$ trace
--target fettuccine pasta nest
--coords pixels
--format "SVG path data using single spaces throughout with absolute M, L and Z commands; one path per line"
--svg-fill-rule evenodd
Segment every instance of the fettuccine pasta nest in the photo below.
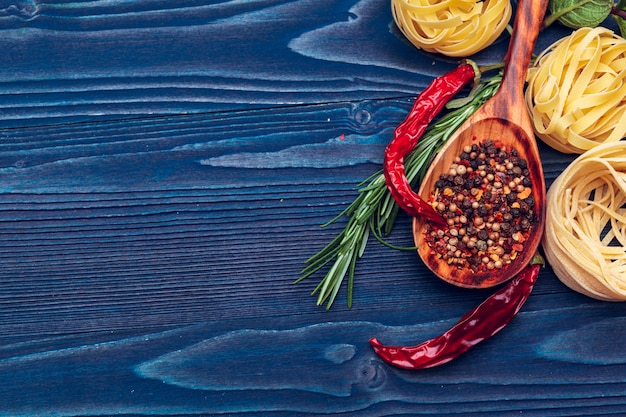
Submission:
M 392 0 L 391 3 L 394 20 L 404 35 L 414 46 L 429 52 L 439 53 L 452 57 L 467 57 L 478 52 L 493 43 L 504 30 L 509 22 L 512 12 L 512 7 L 509 1 L 503 0 Z
M 558 278 L 571 289 L 596 299 L 611 301 L 626 301 L 626 189 L 626 140 L 599 145 L 581 155 L 562 172 L 551 186 L 547 194 L 547 206 L 546 226 L 542 244 L 546 257 Z
M 602 143 L 618 141 L 626 135 L 626 40 L 603 27 L 590 28 L 584 27 L 559 40 L 542 52 L 528 72 L 528 84 L 525 95 L 525 101 L 533 122 L 536 135 L 548 145 L 564 153 L 582 153 Z

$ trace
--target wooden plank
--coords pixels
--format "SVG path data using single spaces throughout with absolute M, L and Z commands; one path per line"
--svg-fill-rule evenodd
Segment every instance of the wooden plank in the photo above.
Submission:
M 425 85 L 430 75 L 419 70 L 411 48 L 389 32 L 390 13 L 380 0 L 362 5 L 336 0 L 320 2 L 307 0 L 206 3 L 197 1 L 168 2 L 144 0 L 129 2 L 90 2 L 20 3 L 17 10 L 5 10 L 6 17 L 0 19 L 0 47 L 7 63 L 0 69 L 0 120 L 6 127 L 55 122 L 193 113 L 377 98 L 411 94 Z M 445 64 L 430 69 L 432 75 L 444 68 Z
M 410 100 L 379 100 L 255 111 L 11 129 L 4 130 L 0 235 L 3 276 L 0 287 L 1 370 L 10 383 L 0 390 L 0 398 L 6 399 L 5 415 L 91 415 L 125 414 L 198 415 L 255 413 L 273 415 L 307 415 L 340 411 L 350 415 L 439 414 L 439 410 L 496 412 L 502 416 L 523 410 L 531 415 L 585 414 L 599 405 L 623 412 L 621 366 L 613 345 L 595 344 L 595 363 L 586 363 L 587 349 L 562 354 L 560 340 L 570 341 L 573 336 L 609 338 L 623 315 L 618 305 L 592 302 L 567 290 L 546 270 L 525 312 L 508 331 L 449 367 L 417 374 L 400 372 L 381 365 L 367 346 L 367 339 L 375 335 L 396 342 L 418 341 L 443 330 L 490 292 L 456 289 L 427 274 L 413 253 L 397 252 L 372 243 L 360 265 L 353 310 L 345 309 L 345 291 L 331 313 L 323 312 L 307 295 L 315 285 L 315 279 L 293 286 L 304 260 L 333 236 L 343 223 L 321 231 L 318 226 L 338 213 L 355 195 L 354 185 L 379 167 L 382 148 L 410 105 Z M 544 148 L 548 182 L 558 173 L 564 157 Z M 392 240 L 400 244 L 410 243 L 409 219 L 402 216 Z M 218 383 L 207 379 L 220 357 L 229 364 Z M 304 381 L 294 380 L 292 368 L 300 362 L 314 374 Z M 277 336 L 280 355 L 272 351 L 268 333 Z M 560 401 L 569 394 L 578 404 L 563 406 Z M 248 350 L 246 362 L 228 356 Z M 250 375 L 244 364 L 259 363 Z M 180 360 L 192 363 L 181 370 Z M 579 313 L 589 320 L 574 319 Z
M 382 365 L 367 345 L 367 338 L 374 335 L 399 342 L 411 342 L 413 338 L 436 334 L 452 324 L 454 320 L 446 316 L 434 321 L 421 321 L 426 313 L 410 313 L 420 324 L 389 327 L 370 321 L 336 321 L 332 323 L 301 325 L 302 319 L 247 320 L 248 327 L 231 329 L 223 322 L 159 331 L 140 331 L 131 336 L 116 334 L 50 338 L 32 345 L 22 344 L 17 350 L 33 352 L 1 360 L 0 369 L 13 382 L 0 388 L 0 396 L 10 399 L 0 415 L 63 415 L 108 414 L 208 415 L 250 413 L 303 416 L 342 413 L 349 415 L 447 415 L 495 413 L 507 416 L 521 413 L 534 416 L 594 415 L 600 405 L 607 415 L 619 415 L 624 409 L 624 360 L 619 348 L 607 351 L 603 332 L 624 325 L 622 309 L 616 305 L 586 302 L 574 308 L 553 308 L 546 304 L 539 310 L 525 311 L 498 337 L 481 345 L 450 366 L 415 372 L 399 370 Z M 384 315 L 378 319 L 396 321 L 395 317 Z M 559 301 L 553 297 L 544 297 L 547 302 Z M 623 342 L 618 334 L 615 343 Z
M 6 294 L 4 324 L 38 322 L 43 307 L 50 312 L 45 328 L 53 329 L 70 319 L 92 329 L 93 320 L 105 320 L 99 326 L 106 329 L 118 308 L 127 316 L 143 321 L 153 314 L 156 321 L 180 324 L 194 320 L 239 317 L 243 312 L 262 316 L 301 311 L 303 301 L 310 308 L 306 293 L 314 287 L 314 280 L 293 286 L 305 259 L 325 244 L 344 222 L 322 231 L 318 226 L 335 216 L 356 196 L 355 185 L 378 169 L 383 147 L 410 104 L 404 100 L 363 102 L 356 110 L 351 103 L 260 111 L 248 115 L 236 114 L 70 125 L 10 130 L 2 154 L 4 167 L 1 171 L 3 198 L 0 204 L 0 253 L 8 279 L 2 282 L 1 294 Z M 428 276 L 413 253 L 387 253 L 375 241 L 363 262 L 367 276 L 395 274 L 392 283 L 378 282 L 374 290 L 357 288 L 357 303 L 367 306 L 374 291 L 383 309 L 385 296 L 391 297 L 389 307 L 405 298 L 396 286 L 407 276 L 400 265 L 410 264 L 417 275 Z M 403 217 L 394 238 L 400 244 L 411 245 L 409 218 Z M 354 118 L 363 111 L 382 123 L 359 124 Z M 176 316 L 188 301 L 187 319 L 178 322 Z M 548 179 L 556 173 L 546 163 Z
M 220 2 L 158 0 L 78 2 L 24 0 L 0 6 L 0 45 L 4 58 L 0 74 L 0 314 L 0 416 L 216 415 L 295 416 L 483 415 L 514 416 L 622 415 L 626 412 L 622 328 L 624 324 L 623 305 L 594 301 L 570 291 L 546 268 L 522 313 L 500 334 L 445 367 L 414 373 L 383 366 L 366 343 L 374 335 L 389 343 L 416 343 L 443 331 L 492 292 L 457 289 L 432 277 L 413 252 L 397 252 L 372 241 L 358 266 L 353 309 L 346 308 L 344 289 L 330 312 L 316 306 L 310 295 L 320 274 L 294 286 L 305 259 L 326 244 L 343 227 L 343 220 L 323 230 L 320 225 L 337 215 L 356 195 L 355 185 L 379 169 L 384 146 L 424 84 L 455 63 L 416 53 L 393 28 L 387 0 L 272 0 Z M 548 185 L 572 158 L 541 147 Z M 410 218 L 401 215 L 390 241 L 399 245 L 411 245 Z M 485 62 L 501 59 L 504 43 L 476 58 Z M 564 32 L 557 30 L 542 35 L 540 47 Z
M 251 2 L 225 2 L 136 0 L 132 1 L 71 2 L 61 1 L 45 3 L 22 1 L 0 11 L 0 45 L 4 58 L 0 74 L 0 127 L 79 121 L 194 113 L 409 96 L 422 89 L 431 78 L 451 68 L 457 61 L 422 55 L 409 45 L 393 25 L 388 0 L 323 0 L 262 0 Z M 504 54 L 507 42 L 500 42 L 489 50 L 475 57 L 478 62 L 498 62 Z M 553 39 L 555 34 L 548 34 L 543 39 Z

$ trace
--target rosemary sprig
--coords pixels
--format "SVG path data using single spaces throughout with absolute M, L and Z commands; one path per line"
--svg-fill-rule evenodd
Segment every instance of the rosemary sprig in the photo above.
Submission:
M 305 267 L 301 272 L 301 277 L 294 282 L 298 283 L 314 274 L 332 262 L 331 267 L 311 294 L 317 296 L 317 305 L 326 304 L 326 310 L 330 309 L 347 275 L 347 302 L 349 309 L 352 305 L 353 285 L 357 260 L 362 257 L 367 244 L 370 233 L 382 243 L 395 249 L 407 249 L 394 246 L 384 241 L 384 237 L 391 233 L 399 208 L 387 189 L 383 173 L 381 169 L 357 185 L 358 195 L 353 202 L 334 218 L 320 227 L 326 227 L 344 216 L 349 218 L 345 228 L 323 248 L 305 262 Z M 501 81 L 501 73 L 476 85 L 466 97 L 449 102 L 447 108 L 452 109 L 428 128 L 414 150 L 405 160 L 405 172 L 411 184 L 415 187 L 420 183 L 432 159 L 460 125 L 497 91 Z

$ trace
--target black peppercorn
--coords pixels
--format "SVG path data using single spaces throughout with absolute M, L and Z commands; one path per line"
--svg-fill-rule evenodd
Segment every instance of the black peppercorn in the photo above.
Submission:
M 489 234 L 486 230 L 482 229 L 477 233 L 477 237 L 482 240 L 486 240 L 489 238 Z

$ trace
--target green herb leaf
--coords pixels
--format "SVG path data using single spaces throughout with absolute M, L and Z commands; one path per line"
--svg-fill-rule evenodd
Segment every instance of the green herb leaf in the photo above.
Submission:
M 596 27 L 608 17 L 614 4 L 612 0 L 550 0 L 549 5 L 551 16 L 547 19 L 545 24 L 548 25 L 555 20 L 568 27 L 576 29 L 583 27 Z
M 298 283 L 316 273 L 332 262 L 331 266 L 312 293 L 317 296 L 317 305 L 326 305 L 326 310 L 330 309 L 347 275 L 347 306 L 352 306 L 354 280 L 357 260 L 363 256 L 370 232 L 382 243 L 395 249 L 405 249 L 384 242 L 383 238 L 391 233 L 399 208 L 387 188 L 382 169 L 357 185 L 358 195 L 353 202 L 338 215 L 321 227 L 325 227 L 344 217 L 348 218 L 346 226 L 332 241 L 305 262 L 305 267 L 301 272 L 301 277 L 294 282 Z M 429 126 L 413 152 L 405 160 L 405 173 L 413 187 L 417 187 L 422 180 L 431 160 L 462 123 L 468 118 L 488 99 L 496 92 L 501 82 L 501 73 L 478 84 L 467 99 L 457 102 L 453 109 Z

